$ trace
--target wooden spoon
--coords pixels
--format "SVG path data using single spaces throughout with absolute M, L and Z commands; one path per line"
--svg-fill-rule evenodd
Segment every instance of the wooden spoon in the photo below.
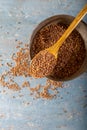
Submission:
M 32 60 L 30 67 L 30 72 L 33 77 L 40 78 L 50 75 L 54 68 L 55 67 L 58 56 L 58 52 L 60 47 L 61 47 L 63 43 L 66 39 L 71 33 L 79 23 L 86 14 L 87 12 L 87 4 L 86 4 L 81 11 L 80 11 L 76 17 L 65 32 L 64 33 L 60 39 L 52 46 L 46 49 L 39 52 Z
M 59 40 L 52 46 L 47 49 L 48 52 L 52 53 L 55 57 L 56 59 L 58 57 L 58 53 L 59 49 L 62 45 L 63 43 L 66 39 L 71 33 L 79 23 L 87 13 L 87 3 L 83 8 L 78 14 L 76 17 L 67 29 Z

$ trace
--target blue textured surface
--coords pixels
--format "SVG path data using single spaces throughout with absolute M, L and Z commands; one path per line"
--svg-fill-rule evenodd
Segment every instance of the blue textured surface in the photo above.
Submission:
M 84 73 L 83 75 L 76 79 L 65 83 L 67 87 L 61 89 L 60 87 L 59 92 L 59 93 L 56 99 L 49 100 L 45 100 L 41 99 L 33 100 L 33 98 L 29 96 L 29 91 L 25 88 L 20 92 L 25 96 L 21 97 L 19 96 L 19 92 L 13 92 L 9 90 L 6 88 L 0 87 L 0 130 L 86 130 L 87 128 L 87 73 Z M 83 5 L 87 3 L 87 0 L 0 0 L 0 54 L 3 54 L 4 62 L 7 61 L 11 60 L 10 57 L 11 54 L 16 51 L 15 48 L 16 44 L 15 43 L 15 39 L 18 39 L 24 42 L 28 42 L 34 28 L 43 20 L 51 16 L 58 14 L 67 14 L 75 16 L 83 6 Z M 45 79 L 41 79 L 38 81 L 34 80 L 30 83 L 33 85 L 37 84 L 38 82 L 44 84 Z M 4 94 L 3 89 L 7 89 L 7 94 Z M 87 15 L 84 19 L 87 24 Z M 2 68 L 4 69 L 0 69 L 0 73 L 5 69 L 7 68 Z M 19 83 L 24 79 L 20 78 L 19 78 Z M 14 94 L 16 98 L 12 98 L 13 94 Z M 26 104 L 29 102 L 29 105 Z M 21 22 L 21 24 L 17 23 Z

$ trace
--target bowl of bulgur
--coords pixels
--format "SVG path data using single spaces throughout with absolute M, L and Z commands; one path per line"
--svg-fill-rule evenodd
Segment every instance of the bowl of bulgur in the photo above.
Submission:
M 65 81 L 73 79 L 77 77 L 87 70 L 87 25 L 85 22 L 81 21 L 78 26 L 74 30 L 65 41 L 61 47 L 60 48 L 58 55 L 57 63 L 56 63 L 55 67 L 50 75 L 46 76 L 49 78 L 56 81 Z M 74 18 L 73 16 L 65 15 L 55 15 L 57 16 L 53 16 L 43 21 L 36 27 L 31 36 L 30 43 L 30 56 L 32 60 L 36 54 L 41 51 L 51 46 L 56 43 L 56 42 L 63 34 L 67 28 L 73 20 Z

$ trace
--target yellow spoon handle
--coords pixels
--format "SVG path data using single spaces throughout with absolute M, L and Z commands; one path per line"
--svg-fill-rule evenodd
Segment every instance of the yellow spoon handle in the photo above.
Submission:
M 68 28 L 64 33 L 60 39 L 52 46 L 51 46 L 49 49 L 51 49 L 51 47 L 52 47 L 52 52 L 53 50 L 54 52 L 52 53 L 57 53 L 58 51 L 58 50 L 62 44 L 70 34 L 75 28 L 82 19 L 87 13 L 87 3 L 83 8 L 78 14 L 76 17 L 73 21 Z

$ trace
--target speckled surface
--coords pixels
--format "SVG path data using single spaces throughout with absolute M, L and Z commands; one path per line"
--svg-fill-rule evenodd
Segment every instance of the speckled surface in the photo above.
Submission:
M 65 82 L 64 88 L 60 88 L 56 99 L 49 100 L 39 99 L 32 99 L 34 98 L 29 95 L 29 92 L 27 88 L 22 89 L 20 92 L 14 92 L 9 90 L 6 88 L 0 87 L 0 130 L 86 130 L 87 128 L 87 73 L 85 73 L 76 79 L 68 82 Z M 11 56 L 12 53 L 16 51 L 15 46 L 17 45 L 15 41 L 15 39 L 17 39 L 24 42 L 24 43 L 28 43 L 33 30 L 41 21 L 53 15 L 60 14 L 67 14 L 75 16 L 83 6 L 83 5 L 87 3 L 87 0 L 0 0 L 0 55 L 2 55 L 3 59 L 3 63 L 4 63 L 11 60 L 10 56 Z M 34 86 L 39 83 L 44 84 L 46 78 L 38 80 L 34 80 L 30 81 L 32 86 Z M 19 83 L 19 84 L 24 80 L 21 76 L 17 79 Z M 1 68 L 0 69 L 0 73 L 7 69 L 5 66 Z M 84 19 L 84 20 L 87 24 L 87 15 Z M 20 93 L 24 96 L 20 97 Z M 28 77 L 27 80 L 31 80 Z M 2 91 L 6 89 L 6 92 Z M 13 98 L 14 95 L 17 98 Z

